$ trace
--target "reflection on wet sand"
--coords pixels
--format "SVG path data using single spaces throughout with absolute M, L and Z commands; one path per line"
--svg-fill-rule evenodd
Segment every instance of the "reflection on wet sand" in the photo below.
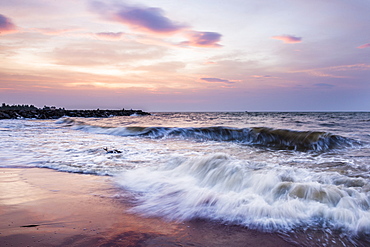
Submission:
M 230 226 L 199 220 L 181 223 L 166 222 L 158 218 L 145 218 L 124 212 L 132 205 L 128 202 L 129 194 L 113 187 L 109 177 L 105 177 L 57 172 L 47 169 L 30 168 L 26 169 L 14 168 L 1 168 L 0 173 L 0 210 L 1 214 L 0 229 L 0 239 L 4 246 L 24 246 L 28 245 L 43 246 L 227 246 L 294 246 L 282 240 L 277 234 L 262 233 L 237 226 Z

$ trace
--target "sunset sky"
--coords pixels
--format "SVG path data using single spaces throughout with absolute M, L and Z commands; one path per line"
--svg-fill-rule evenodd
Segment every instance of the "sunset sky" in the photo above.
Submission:
M 142 109 L 146 111 L 370 111 L 370 0 L 227 0 L 119 0 L 115 1 L 107 0 L 0 0 L 0 103 L 16 104 L 53 105 L 70 109 L 123 108 Z

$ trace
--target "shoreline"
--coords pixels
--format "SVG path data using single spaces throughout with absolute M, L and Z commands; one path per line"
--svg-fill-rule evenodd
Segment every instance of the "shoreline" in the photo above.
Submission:
M 131 206 L 130 193 L 115 186 L 112 178 L 99 176 L 60 172 L 54 170 L 42 168 L 0 168 L 0 188 L 3 192 L 0 196 L 0 210 L 1 214 L 0 229 L 0 241 L 3 246 L 267 246 L 298 246 L 283 240 L 278 234 L 265 233 L 236 226 L 230 226 L 202 220 L 195 220 L 181 223 L 167 222 L 159 218 L 148 218 L 126 212 Z

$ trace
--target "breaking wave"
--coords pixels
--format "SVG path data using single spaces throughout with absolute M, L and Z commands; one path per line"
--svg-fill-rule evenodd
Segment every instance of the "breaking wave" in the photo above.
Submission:
M 57 123 L 68 125 L 75 129 L 97 134 L 104 134 L 122 136 L 140 136 L 158 139 L 163 138 L 173 138 L 190 139 L 200 141 L 224 141 L 237 142 L 243 144 L 278 149 L 304 151 L 326 151 L 337 148 L 351 147 L 360 143 L 352 139 L 326 132 L 310 131 L 299 131 L 284 129 L 276 129 L 264 127 L 241 128 L 223 127 L 190 127 L 186 128 L 168 127 L 107 127 L 95 126 L 69 118 L 62 118 Z
M 118 183 L 125 188 L 135 192 L 138 200 L 137 206 L 132 209 L 134 213 L 139 213 L 149 216 L 161 216 L 169 220 L 184 221 L 199 218 L 214 220 L 226 223 L 236 224 L 266 231 L 289 231 L 298 227 L 326 227 L 342 231 L 349 235 L 370 234 L 370 194 L 364 186 L 365 180 L 361 179 L 344 177 L 338 174 L 317 174 L 304 169 L 297 169 L 285 167 L 271 167 L 267 169 L 259 167 L 251 162 L 235 160 L 224 154 L 213 154 L 205 156 L 189 158 L 175 158 L 165 166 L 160 168 L 146 167 L 126 171 L 116 178 Z

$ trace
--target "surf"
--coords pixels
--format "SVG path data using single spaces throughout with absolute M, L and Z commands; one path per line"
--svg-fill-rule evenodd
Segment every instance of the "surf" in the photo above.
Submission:
M 343 136 L 332 134 L 328 132 L 312 131 L 301 131 L 286 129 L 277 129 L 265 127 L 238 128 L 223 126 L 199 127 L 188 127 L 184 128 L 174 127 L 151 127 L 133 126 L 111 127 L 91 125 L 82 121 L 69 118 L 65 118 L 58 121 L 57 123 L 74 128 L 76 130 L 80 130 L 96 134 L 103 134 L 121 136 L 131 136 L 146 137 L 156 139 L 176 138 L 188 140 L 203 141 L 235 142 L 242 144 L 281 150 L 312 151 L 325 152 L 333 149 L 357 146 L 361 143 L 357 141 Z
M 180 157 L 170 160 L 166 165 L 158 167 L 145 167 L 126 171 L 116 177 L 116 183 L 135 194 L 138 204 L 130 211 L 148 216 L 161 217 L 173 221 L 185 221 L 200 218 L 230 224 L 235 224 L 268 232 L 281 231 L 290 231 L 299 227 L 316 229 L 324 227 L 341 231 L 347 235 L 370 234 L 370 196 L 363 187 L 349 186 L 356 184 L 343 182 L 343 177 L 333 173 L 317 174 L 308 170 L 276 166 L 262 167 L 252 162 L 237 160 L 223 154 L 212 154 L 203 156 L 186 158 Z M 351 180 L 356 178 L 345 178 Z

